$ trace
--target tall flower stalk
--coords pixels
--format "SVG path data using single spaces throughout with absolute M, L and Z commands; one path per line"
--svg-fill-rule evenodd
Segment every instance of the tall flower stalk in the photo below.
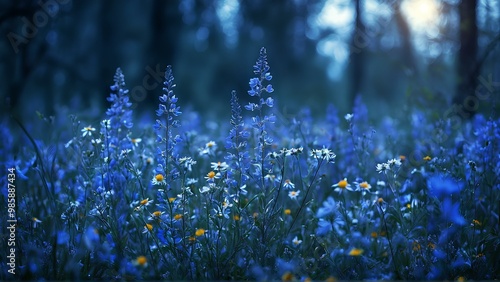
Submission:
M 168 65 L 165 72 L 164 94 L 159 97 L 159 107 L 155 114 L 158 116 L 154 128 L 156 135 L 156 141 L 158 145 L 156 153 L 157 167 L 156 173 L 164 174 L 165 178 L 172 180 L 176 178 L 180 171 L 175 167 L 171 161 L 175 160 L 174 151 L 175 146 L 181 139 L 179 135 L 173 135 L 172 130 L 181 126 L 177 117 L 182 113 L 177 105 L 178 98 L 174 94 L 175 84 L 171 66 Z M 167 187 L 169 187 L 169 181 L 167 181 Z

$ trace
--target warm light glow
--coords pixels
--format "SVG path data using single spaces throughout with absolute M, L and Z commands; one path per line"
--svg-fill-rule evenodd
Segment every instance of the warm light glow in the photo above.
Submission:
M 417 32 L 427 33 L 430 31 L 435 29 L 438 21 L 439 13 L 439 4 L 434 0 L 405 0 L 402 5 L 402 10 L 408 20 L 410 26 Z

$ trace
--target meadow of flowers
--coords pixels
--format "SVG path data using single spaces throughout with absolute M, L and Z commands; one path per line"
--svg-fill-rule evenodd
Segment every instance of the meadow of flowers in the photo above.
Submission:
M 44 127 L 44 136 L 35 135 L 24 123 L 7 120 L 1 126 L 3 141 L 0 146 L 4 176 L 14 170 L 16 191 L 15 275 L 8 272 L 7 211 L 1 213 L 2 242 L 1 279 L 82 279 L 263 280 L 388 279 L 393 280 L 500 279 L 499 213 L 500 209 L 500 119 L 477 114 L 469 120 L 443 119 L 429 110 L 410 107 L 405 119 L 382 118 L 378 125 L 371 126 L 362 100 L 358 98 L 351 114 L 340 117 L 334 106 L 329 106 L 325 118 L 316 118 L 306 107 L 294 117 L 279 115 L 274 104 L 271 69 L 268 64 L 266 51 L 263 47 L 254 66 L 247 93 L 230 93 L 227 104 L 232 118 L 208 129 L 196 113 L 183 111 L 177 104 L 183 93 L 176 93 L 174 78 L 175 68 L 166 67 L 163 94 L 158 100 L 155 123 L 136 124 L 123 73 L 117 69 L 109 98 L 109 107 L 99 123 L 83 122 L 78 115 L 69 115 L 62 124 L 40 114 L 35 127 Z M 7 206 L 9 177 L 2 178 L 2 203 Z M 249 95 L 252 102 L 242 106 L 239 95 Z

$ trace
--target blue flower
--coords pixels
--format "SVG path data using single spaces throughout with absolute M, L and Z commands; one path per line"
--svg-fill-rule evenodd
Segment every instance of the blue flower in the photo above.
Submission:
M 323 218 L 328 215 L 336 213 L 337 207 L 335 200 L 331 197 L 328 197 L 326 201 L 323 202 L 323 207 L 319 208 L 316 215 L 319 218 Z
M 157 173 L 161 173 L 165 175 L 169 175 L 173 176 L 178 174 L 176 170 L 167 163 L 169 159 L 176 160 L 174 149 L 177 144 L 183 139 L 178 135 L 173 136 L 172 129 L 180 127 L 180 122 L 176 118 L 182 113 L 177 105 L 178 98 L 174 94 L 174 89 L 176 86 L 174 83 L 174 78 L 170 64 L 166 69 L 164 86 L 163 90 L 165 93 L 158 98 L 160 102 L 156 114 L 159 118 L 153 127 L 156 134 L 156 141 L 158 144 L 156 157 L 158 165 L 164 169 L 164 171 L 157 171 Z
M 452 222 L 458 225 L 465 225 L 466 221 L 460 213 L 459 208 L 459 203 L 453 203 L 451 199 L 452 198 L 445 198 L 442 203 L 442 212 L 441 216 L 444 220 Z
M 440 174 L 436 174 L 428 178 L 427 183 L 429 189 L 431 194 L 439 198 L 442 198 L 461 191 L 464 185 L 462 182 L 457 181 L 451 177 Z

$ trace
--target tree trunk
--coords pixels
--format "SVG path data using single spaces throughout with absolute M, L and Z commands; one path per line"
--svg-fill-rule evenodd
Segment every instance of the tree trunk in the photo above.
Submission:
M 475 91 L 478 83 L 477 79 L 480 71 L 476 66 L 477 64 L 478 42 L 478 38 L 477 17 L 476 13 L 477 5 L 477 0 L 462 0 L 459 5 L 460 24 L 459 35 L 460 48 L 459 49 L 457 61 L 457 86 L 455 96 L 453 102 L 457 105 L 462 108 L 465 113 L 464 117 L 468 118 L 474 115 L 479 106 L 479 101 L 475 95 Z
M 349 66 L 349 75 L 350 87 L 349 92 L 350 106 L 351 110 L 356 96 L 359 95 L 363 85 L 364 79 L 364 69 L 363 65 L 365 50 L 368 46 L 369 42 L 369 39 L 365 31 L 365 27 L 362 21 L 362 17 L 361 0 L 354 0 L 355 6 L 355 28 L 352 36 L 350 49 Z

